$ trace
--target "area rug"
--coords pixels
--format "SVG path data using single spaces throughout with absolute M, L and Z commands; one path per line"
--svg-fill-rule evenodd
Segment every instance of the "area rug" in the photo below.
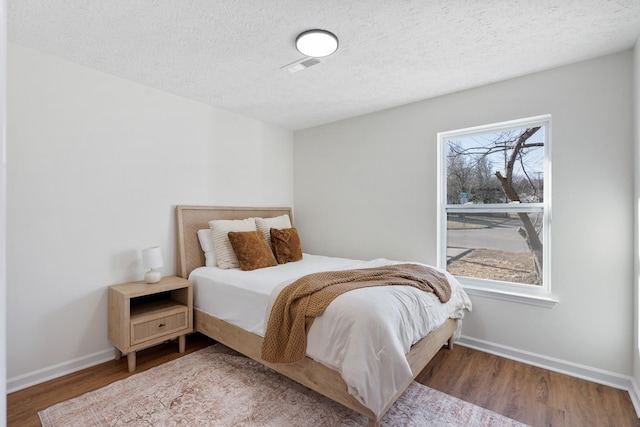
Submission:
M 54 405 L 39 413 L 43 427 L 80 426 L 261 426 L 368 426 L 366 418 L 219 344 L 211 346 L 70 400 Z M 525 425 L 495 413 L 447 395 L 414 381 L 382 419 L 381 426 L 416 426 L 521 427 Z

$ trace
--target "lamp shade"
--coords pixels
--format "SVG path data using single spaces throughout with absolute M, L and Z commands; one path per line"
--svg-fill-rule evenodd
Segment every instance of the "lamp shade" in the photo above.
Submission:
M 296 47 L 298 51 L 307 56 L 312 57 L 324 57 L 330 55 L 336 51 L 338 47 L 338 39 L 334 34 L 328 31 L 319 29 L 314 29 L 303 32 L 296 37 Z
M 148 269 L 159 268 L 163 266 L 162 254 L 160 248 L 161 247 L 150 247 L 142 250 L 142 263 L 144 268 L 150 268 Z

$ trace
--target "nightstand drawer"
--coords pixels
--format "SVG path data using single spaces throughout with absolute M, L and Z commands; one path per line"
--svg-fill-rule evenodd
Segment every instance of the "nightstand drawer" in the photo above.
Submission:
M 188 308 L 185 306 L 180 306 L 169 311 L 157 313 L 153 316 L 146 316 L 136 321 L 132 320 L 131 325 L 131 346 L 162 336 L 189 328 L 188 313 Z

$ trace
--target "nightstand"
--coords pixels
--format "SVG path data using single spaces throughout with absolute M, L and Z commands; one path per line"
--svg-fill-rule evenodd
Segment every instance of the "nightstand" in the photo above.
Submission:
M 143 281 L 125 283 L 110 286 L 108 290 L 109 302 L 108 319 L 109 327 L 109 339 L 115 347 L 115 353 L 116 359 L 120 359 L 123 354 L 127 355 L 129 373 L 136 369 L 136 351 L 173 338 L 178 338 L 180 354 L 185 351 L 185 335 L 193 331 L 193 293 L 191 281 L 178 277 L 172 276 L 162 278 L 159 283 L 149 284 Z

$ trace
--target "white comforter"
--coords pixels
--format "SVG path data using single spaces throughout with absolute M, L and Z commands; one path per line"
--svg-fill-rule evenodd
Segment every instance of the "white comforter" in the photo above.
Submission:
M 405 356 L 412 345 L 450 318 L 462 318 L 465 310 L 471 310 L 471 303 L 458 280 L 445 272 L 452 288 L 452 298 L 443 305 L 435 295 L 407 286 L 388 286 L 357 289 L 340 295 L 328 306 L 323 315 L 315 320 L 308 334 L 307 355 L 317 361 L 340 372 L 349 388 L 349 392 L 377 415 L 381 414 L 388 402 L 413 375 Z M 357 261 L 338 258 L 321 257 L 305 254 L 303 261 L 248 272 L 224 270 L 209 267 L 194 270 L 190 278 L 195 283 L 195 306 L 203 311 L 263 336 L 271 305 L 282 288 L 304 274 L 320 271 L 373 267 L 398 263 L 390 260 Z M 240 303 L 231 304 L 223 299 L 213 306 L 205 301 L 228 294 L 235 288 L 240 289 Z M 217 278 L 218 290 L 206 285 L 213 275 Z M 239 311 L 238 305 L 247 307 Z

